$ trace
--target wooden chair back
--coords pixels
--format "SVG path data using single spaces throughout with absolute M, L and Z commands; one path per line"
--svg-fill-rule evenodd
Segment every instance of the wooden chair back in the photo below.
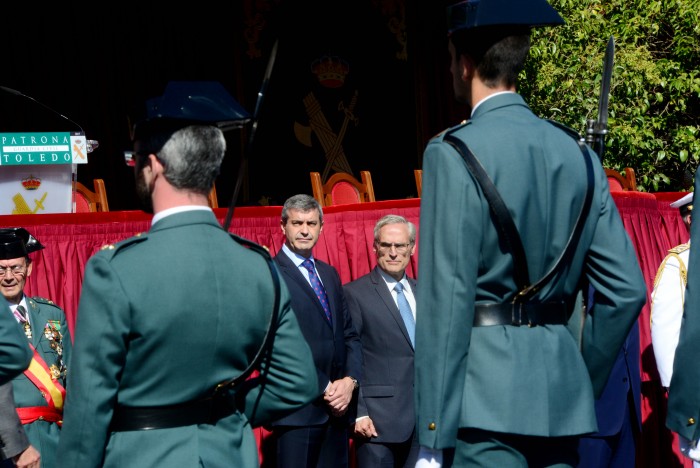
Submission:
M 88 212 L 109 212 L 109 207 L 107 197 L 105 184 L 103 179 L 93 179 L 94 191 L 89 189 L 81 183 L 77 181 L 73 182 L 73 187 L 75 203 L 75 212 L 79 213 Z
M 337 172 L 330 176 L 328 180 L 323 184 L 320 173 L 316 172 L 310 172 L 313 195 L 322 207 L 355 203 L 374 202 L 375 198 L 371 175 L 369 171 L 360 171 L 361 181 L 359 181 L 351 174 L 344 172 Z
M 417 197 L 421 199 L 422 191 L 422 170 L 420 169 L 414 169 L 414 174 L 417 192 Z
M 605 168 L 605 172 L 607 176 L 611 191 L 637 191 L 636 181 L 636 177 L 634 169 L 630 167 L 623 168 L 624 175 L 613 169 Z
M 209 205 L 212 209 L 217 208 L 219 207 L 218 202 L 216 187 L 216 185 L 214 184 L 208 196 L 208 199 Z

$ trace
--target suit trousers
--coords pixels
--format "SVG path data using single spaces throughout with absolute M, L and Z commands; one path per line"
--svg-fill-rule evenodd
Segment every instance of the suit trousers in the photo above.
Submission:
M 414 431 L 410 438 L 403 442 L 399 443 L 381 443 L 373 442 L 364 438 L 355 440 L 357 468 L 414 468 L 418 459 L 419 447 L 415 431 Z
M 349 441 L 348 428 L 342 425 L 328 423 L 323 425 L 303 426 L 274 426 L 272 437 L 276 445 L 276 468 L 348 468 L 349 462 Z

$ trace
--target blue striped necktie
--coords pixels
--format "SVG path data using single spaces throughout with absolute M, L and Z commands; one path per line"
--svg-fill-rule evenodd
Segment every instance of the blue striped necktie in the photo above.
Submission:
M 328 300 L 327 294 L 316 273 L 313 262 L 309 259 L 307 259 L 301 264 L 309 271 L 309 278 L 311 285 L 319 300 L 324 310 L 327 320 L 332 324 L 332 318 Z

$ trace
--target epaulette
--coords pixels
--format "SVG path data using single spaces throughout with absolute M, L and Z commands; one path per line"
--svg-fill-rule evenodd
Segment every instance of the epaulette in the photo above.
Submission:
M 229 234 L 233 240 L 245 247 L 246 247 L 262 255 L 266 260 L 271 259 L 271 255 L 268 247 L 261 245 L 232 233 L 229 232 Z
M 448 128 L 440 132 L 430 139 L 438 139 L 442 137 L 449 132 L 452 132 L 457 130 L 471 123 L 470 119 L 466 119 L 454 126 Z
M 690 243 L 683 243 L 668 250 L 669 253 L 672 253 L 679 254 L 683 252 L 688 250 L 690 247 Z
M 46 298 L 35 296 L 33 297 L 27 298 L 31 301 L 33 301 L 42 304 L 50 305 L 60 309 L 60 307 L 55 303 L 51 300 Z
M 552 120 L 548 119 L 544 119 L 548 122 L 553 125 L 562 130 L 566 133 L 573 138 L 578 141 L 582 140 L 583 138 L 580 133 L 573 129 L 559 122 Z
M 119 251 L 125 247 L 129 246 L 136 243 L 144 241 L 148 238 L 147 233 L 143 233 L 141 232 L 131 237 L 118 242 L 113 244 L 107 244 L 103 245 L 100 249 L 101 252 L 106 252 L 108 257 L 112 257 Z

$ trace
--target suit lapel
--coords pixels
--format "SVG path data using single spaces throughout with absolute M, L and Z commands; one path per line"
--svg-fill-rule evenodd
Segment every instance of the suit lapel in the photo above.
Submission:
M 298 285 L 301 289 L 317 307 L 316 308 L 323 320 L 328 323 L 322 306 L 312 287 L 303 275 L 299 269 L 285 253 L 280 251 L 277 256 L 278 262 L 283 273 Z M 335 312 L 337 309 L 331 294 L 327 292 L 329 302 L 333 316 L 333 322 L 335 325 Z M 327 284 L 324 278 L 325 278 L 317 264 L 317 272 L 325 287 Z

